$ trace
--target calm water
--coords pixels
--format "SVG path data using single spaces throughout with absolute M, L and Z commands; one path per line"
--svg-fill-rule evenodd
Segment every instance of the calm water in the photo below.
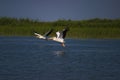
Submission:
M 116 40 L 106 39 L 105 40 L 93 39 L 84 40 L 78 39 L 66 39 L 66 47 L 64 48 L 58 43 L 50 41 L 46 41 L 38 39 L 34 37 L 0 37 L 0 80 L 120 80 L 120 40 Z

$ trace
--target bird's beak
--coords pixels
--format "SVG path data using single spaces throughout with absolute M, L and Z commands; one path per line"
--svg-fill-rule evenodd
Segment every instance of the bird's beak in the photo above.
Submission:
M 62 43 L 62 46 L 65 47 L 65 45 L 66 44 Z

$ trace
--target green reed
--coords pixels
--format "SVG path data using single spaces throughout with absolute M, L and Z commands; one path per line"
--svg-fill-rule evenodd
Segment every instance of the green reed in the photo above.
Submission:
M 76 21 L 74 20 L 59 20 L 51 22 L 44 22 L 37 20 L 32 20 L 27 18 L 23 19 L 12 18 L 6 17 L 1 17 L 0 20 L 0 35 L 3 36 L 34 36 L 33 32 L 39 32 L 37 33 L 43 34 L 49 30 L 52 29 L 54 29 L 53 34 L 52 32 L 51 36 L 55 36 L 55 32 L 59 30 L 61 30 L 66 27 L 70 28 L 69 29 L 69 31 L 67 35 L 68 38 L 120 38 L 120 19 L 101 19 L 95 18 L 97 19 L 83 20 Z

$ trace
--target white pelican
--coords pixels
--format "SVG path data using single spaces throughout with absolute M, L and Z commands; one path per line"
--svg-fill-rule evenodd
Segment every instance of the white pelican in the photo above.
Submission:
M 35 32 L 34 35 L 36 35 L 36 37 L 42 39 L 46 39 L 46 41 L 49 35 L 50 35 L 53 30 L 52 29 L 50 30 L 46 33 L 43 35 L 39 34 Z
M 58 36 L 54 37 L 48 38 L 48 40 L 52 40 L 58 42 L 60 42 L 61 43 L 63 47 L 65 47 L 65 43 L 64 39 L 66 36 L 66 34 L 68 30 L 68 28 L 64 28 L 66 29 L 63 29 L 63 31 L 60 31 L 56 32 L 56 35 Z

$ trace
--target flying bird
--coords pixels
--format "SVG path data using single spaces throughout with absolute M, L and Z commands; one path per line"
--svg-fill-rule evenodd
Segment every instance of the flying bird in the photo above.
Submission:
M 62 46 L 65 47 L 65 40 L 64 40 L 66 36 L 66 34 L 68 30 L 68 28 L 66 28 L 61 31 L 57 31 L 56 33 L 56 37 L 51 37 L 47 39 L 50 40 L 51 40 L 61 43 Z
M 43 35 L 40 34 L 36 32 L 34 34 L 37 38 L 44 39 L 46 39 L 47 40 L 49 35 L 52 33 L 53 29 L 50 30 L 46 33 Z

